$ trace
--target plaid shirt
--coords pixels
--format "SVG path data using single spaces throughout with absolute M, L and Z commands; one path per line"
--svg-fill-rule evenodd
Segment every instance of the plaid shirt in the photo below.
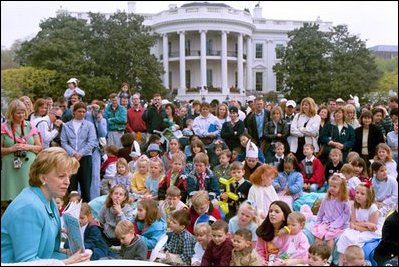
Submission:
M 179 233 L 173 232 L 170 234 L 165 250 L 169 251 L 169 252 L 174 254 L 178 254 L 182 260 L 184 262 L 189 265 L 191 264 L 191 259 L 195 252 L 194 253 L 194 248 L 196 241 L 195 237 L 189 232 L 187 230 L 183 230 L 183 231 Z

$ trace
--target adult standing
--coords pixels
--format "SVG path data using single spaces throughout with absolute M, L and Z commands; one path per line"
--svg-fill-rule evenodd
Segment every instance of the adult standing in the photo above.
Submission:
M 106 145 L 100 140 L 105 140 L 107 133 L 107 124 L 106 120 L 103 116 L 104 106 L 105 106 L 103 102 L 98 100 L 93 100 L 91 104 L 90 110 L 86 112 L 85 119 L 88 121 L 92 122 L 95 128 L 96 136 L 97 140 L 99 140 L 99 145 L 94 148 L 92 155 L 92 178 L 90 190 L 90 198 L 93 199 L 100 195 L 100 175 L 101 159 L 104 149 L 105 148 L 101 147 Z
M 165 111 L 163 107 L 162 106 L 162 99 L 160 95 L 158 94 L 154 94 L 153 97 L 153 102 L 151 106 L 147 108 L 147 109 L 142 116 L 142 119 L 146 122 L 147 126 L 147 130 L 149 134 L 153 134 L 155 129 L 156 130 L 161 131 L 162 129 L 162 121 L 165 116 Z
M 284 143 L 285 151 L 288 151 L 288 144 L 286 140 L 289 135 L 289 126 L 282 120 L 283 114 L 282 110 L 280 106 L 274 106 L 271 111 L 271 121 L 266 122 L 264 133 L 265 138 L 264 153 L 266 162 L 271 162 L 275 154 L 275 143 L 278 142 Z
M 57 205 L 54 199 L 57 197 L 62 198 L 67 191 L 69 184 L 69 179 L 70 175 L 76 172 L 79 166 L 78 161 L 74 158 L 68 156 L 64 149 L 57 147 L 53 147 L 44 150 L 36 157 L 31 166 L 29 174 L 29 186 L 22 191 L 12 202 L 5 212 L 1 220 L 1 263 L 7 263 L 26 262 L 34 260 L 47 259 L 64 259 L 63 263 L 68 264 L 81 262 L 89 259 L 91 255 L 78 252 L 67 259 L 66 254 L 60 253 L 61 223 Z
M 39 118 L 32 123 L 37 127 L 37 128 L 40 132 L 42 140 L 42 143 L 43 149 L 50 147 L 51 142 L 60 134 L 62 127 L 63 123 L 61 119 L 62 115 L 62 110 L 58 107 L 54 107 L 49 110 L 48 115 L 42 118 Z
M 325 164 L 328 162 L 329 154 L 332 148 L 336 148 L 340 150 L 343 156 L 341 161 L 345 162 L 348 154 L 351 150 L 354 145 L 355 141 L 355 133 L 353 128 L 345 122 L 344 110 L 341 107 L 335 110 L 334 117 L 334 121 L 327 123 L 323 129 L 320 136 L 320 143 L 324 146 L 323 153 L 319 159 Z
M 255 143 L 259 148 L 261 144 L 263 139 L 264 129 L 264 124 L 265 126 L 268 121 L 270 121 L 270 111 L 266 110 L 264 106 L 264 101 L 262 97 L 258 96 L 255 100 L 255 111 L 250 114 L 246 119 L 245 124 L 247 128 L 248 132 L 249 135 L 254 139 Z
M 48 107 L 47 102 L 44 98 L 40 98 L 36 100 L 34 104 L 34 109 L 33 113 L 30 114 L 28 119 L 32 122 L 38 121 L 38 119 L 42 119 L 42 118 L 46 117 L 48 111 Z
M 245 132 L 245 127 L 244 122 L 239 119 L 238 111 L 238 107 L 232 106 L 229 109 L 229 113 L 230 121 L 227 121 L 223 123 L 221 131 L 221 136 L 224 140 L 228 147 L 231 151 L 235 148 L 240 147 L 240 141 L 239 137 Z
M 41 151 L 42 147 L 38 130 L 33 124 L 25 120 L 27 111 L 25 104 L 21 101 L 16 99 L 11 101 L 8 107 L 7 121 L 1 124 L 1 153 L 2 159 L 1 182 L 1 200 L 7 200 L 14 199 L 28 184 L 28 176 L 30 167 L 35 158 L 37 153 Z
M 117 146 L 118 148 L 122 148 L 122 145 L 120 139 L 124 133 L 126 127 L 127 119 L 127 111 L 125 107 L 119 104 L 117 94 L 113 93 L 110 96 L 111 103 L 105 109 L 104 116 L 107 120 L 108 128 L 108 137 L 107 142 L 110 146 L 112 144 Z
M 361 126 L 360 125 L 360 124 L 356 117 L 356 108 L 354 105 L 350 104 L 346 104 L 344 107 L 344 110 L 345 120 L 348 125 L 350 125 L 355 129 Z
M 69 192 L 78 190 L 78 183 L 79 181 L 83 202 L 90 202 L 90 190 L 92 178 L 92 151 L 98 146 L 98 142 L 94 125 L 89 121 L 85 120 L 85 116 L 87 109 L 86 104 L 79 102 L 73 106 L 74 119 L 64 124 L 61 134 L 61 146 L 66 150 L 69 155 L 74 157 L 79 161 L 80 165 L 78 172 L 71 177 L 71 182 L 68 189 Z
M 288 138 L 288 142 L 290 147 L 290 151 L 294 153 L 299 162 L 304 159 L 303 148 L 304 143 L 313 144 L 315 153 L 319 152 L 319 147 L 317 141 L 318 140 L 320 123 L 321 119 L 319 115 L 316 114 L 316 105 L 314 101 L 311 97 L 306 97 L 301 101 L 300 106 L 300 112 L 296 114 L 291 124 L 290 132 L 291 134 Z
M 132 107 L 127 110 L 127 117 L 126 132 L 128 132 L 134 134 L 136 139 L 140 144 L 144 144 L 147 140 L 146 131 L 147 133 L 147 127 L 146 123 L 142 118 L 145 111 L 145 108 L 141 106 L 140 99 L 140 93 L 136 93 L 132 96 L 133 100 Z
M 384 143 L 384 137 L 382 131 L 376 125 L 372 124 L 373 119 L 373 115 L 370 111 L 366 111 L 361 114 L 360 118 L 360 122 L 361 126 L 355 129 L 355 143 L 352 149 L 357 152 L 366 162 L 368 167 L 370 164 L 370 160 L 374 157 L 376 150 L 377 145 L 380 143 Z

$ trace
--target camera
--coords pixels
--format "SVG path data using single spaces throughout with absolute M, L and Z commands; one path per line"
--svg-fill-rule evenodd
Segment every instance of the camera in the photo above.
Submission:
M 20 158 L 19 157 L 15 157 L 13 161 L 13 167 L 16 169 L 18 169 L 22 167 L 22 162 Z
M 27 156 L 27 152 L 25 151 L 18 151 L 14 152 L 14 155 L 15 157 L 24 158 Z

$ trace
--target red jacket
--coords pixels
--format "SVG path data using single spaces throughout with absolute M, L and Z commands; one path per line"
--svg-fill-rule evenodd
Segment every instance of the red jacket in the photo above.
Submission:
M 313 171 L 309 176 L 306 172 L 305 168 L 305 164 L 306 158 L 300 162 L 301 173 L 302 173 L 304 180 L 304 184 L 307 183 L 313 184 L 315 183 L 319 185 L 319 187 L 322 187 L 324 183 L 324 175 L 325 171 L 323 166 L 320 160 L 315 157 L 314 158 L 312 163 Z

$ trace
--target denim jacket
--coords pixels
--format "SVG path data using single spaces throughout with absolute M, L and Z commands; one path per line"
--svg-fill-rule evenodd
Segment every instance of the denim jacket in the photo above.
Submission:
M 69 121 L 63 125 L 61 135 L 61 145 L 67 152 L 71 156 L 76 152 L 83 156 L 92 155 L 92 151 L 99 146 L 94 125 L 90 121 L 84 120 L 78 131 L 76 136 L 73 125 L 73 121 Z

